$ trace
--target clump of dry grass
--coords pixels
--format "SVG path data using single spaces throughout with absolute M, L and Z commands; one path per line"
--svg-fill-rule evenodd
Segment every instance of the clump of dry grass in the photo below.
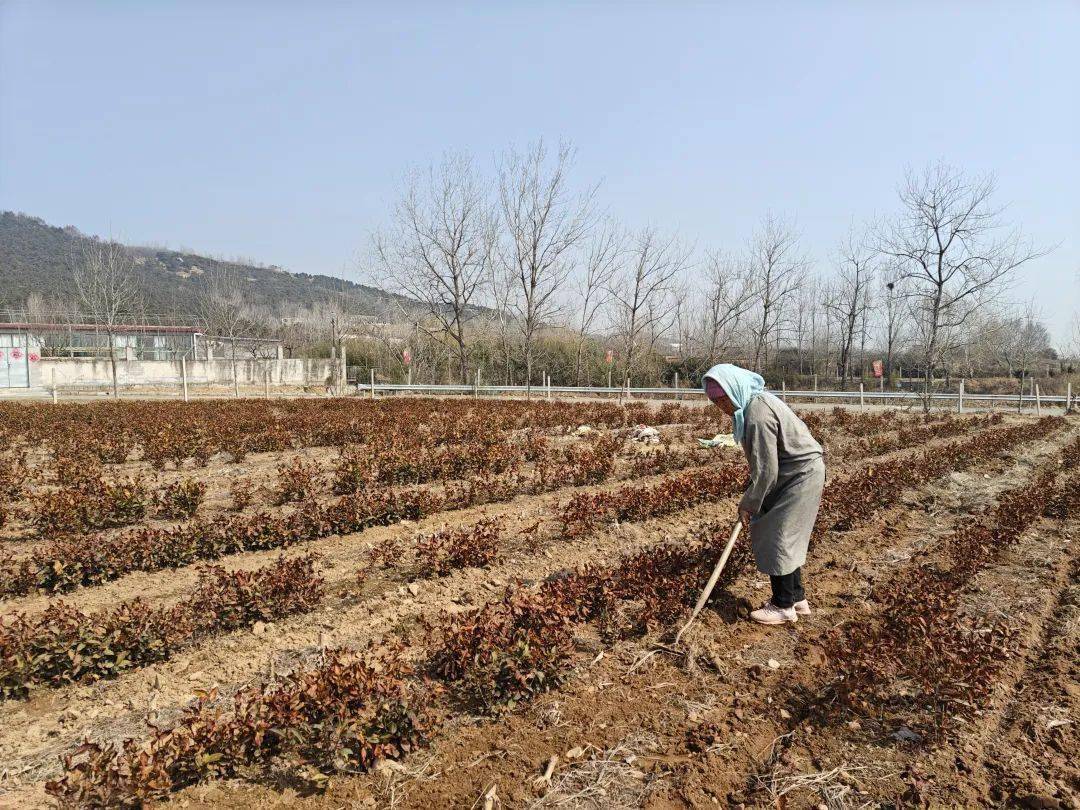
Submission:
M 653 749 L 656 744 L 655 737 L 645 734 L 634 734 L 610 749 L 602 750 L 590 746 L 591 756 L 566 767 L 553 778 L 545 794 L 530 804 L 530 808 L 586 808 L 599 810 L 603 808 L 641 806 L 659 782 L 659 777 L 644 771 L 637 764 L 640 752 Z
M 771 806 L 782 806 L 801 792 L 804 799 L 815 795 L 820 805 L 832 810 L 845 810 L 875 806 L 876 802 L 863 801 L 855 787 L 858 778 L 883 779 L 881 766 L 842 763 L 830 769 L 807 773 L 784 773 L 786 769 L 781 760 L 781 755 L 791 736 L 790 732 L 773 740 L 770 753 L 762 769 L 752 777 L 752 789 L 769 796 Z

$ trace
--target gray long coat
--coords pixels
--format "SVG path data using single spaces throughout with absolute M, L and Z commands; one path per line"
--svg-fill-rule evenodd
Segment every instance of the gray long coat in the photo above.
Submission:
M 752 550 L 759 570 L 768 575 L 787 575 L 804 564 L 811 532 L 816 519 L 825 480 L 825 468 L 822 449 L 803 422 L 781 400 L 769 393 L 762 393 L 753 399 L 744 412 L 745 425 L 742 445 L 749 464 L 751 481 L 738 506 L 753 515 L 750 526 Z

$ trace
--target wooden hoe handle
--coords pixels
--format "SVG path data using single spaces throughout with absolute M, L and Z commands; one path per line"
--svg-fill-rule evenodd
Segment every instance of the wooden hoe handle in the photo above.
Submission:
M 677 644 L 683 634 L 690 626 L 696 618 L 708 600 L 727 562 L 742 529 L 742 521 L 738 519 L 732 528 L 729 539 L 706 585 L 699 598 L 690 618 L 677 634 L 674 641 Z

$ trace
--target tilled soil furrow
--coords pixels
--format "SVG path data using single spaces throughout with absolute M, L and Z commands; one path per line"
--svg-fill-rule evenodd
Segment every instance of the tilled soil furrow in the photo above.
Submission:
M 1064 523 L 1047 521 L 995 567 L 982 573 L 975 584 L 975 597 L 993 603 L 993 613 L 1012 617 L 1022 628 L 1016 645 L 1018 654 L 996 683 L 998 692 L 992 711 L 975 725 L 961 729 L 951 747 L 920 758 L 915 762 L 913 778 L 932 773 L 947 761 L 966 775 L 963 785 L 937 785 L 929 778 L 922 790 L 944 804 L 975 802 L 1027 807 L 1080 807 L 1080 770 L 1076 758 L 1080 712 L 1080 574 L 1080 522 L 1074 518 Z M 1013 583 L 1014 588 L 1001 588 L 1003 582 Z
M 1012 663 L 995 676 L 996 695 L 990 706 L 969 723 L 959 716 L 947 739 L 926 749 L 900 718 L 887 728 L 853 719 L 822 726 L 812 717 L 779 730 L 793 733 L 779 748 L 781 759 L 762 759 L 749 772 L 760 777 L 746 780 L 747 792 L 737 793 L 737 798 L 765 806 L 775 802 L 778 789 L 791 789 L 788 800 L 800 804 L 840 795 L 879 801 L 940 802 L 944 807 L 984 802 L 991 791 L 980 792 L 982 750 L 989 740 L 1000 738 L 997 729 L 1003 704 L 1014 689 L 1023 685 L 1023 668 L 1019 663 L 1037 647 L 1048 617 L 1054 613 L 1053 595 L 1061 588 L 1069 565 L 1069 540 L 1051 539 L 1062 531 L 1061 523 L 1043 518 L 1023 533 L 1019 542 L 975 576 L 963 595 L 962 610 L 969 615 L 985 617 L 987 624 L 1005 616 L 1018 632 L 1011 644 L 1017 654 Z M 1014 468 L 1007 477 L 1012 489 L 1035 478 L 1038 469 L 1056 466 L 1056 459 L 1047 456 L 1045 442 L 1018 457 L 1016 467 L 1031 469 L 1026 475 Z M 808 700 L 813 701 L 818 686 L 810 684 L 796 692 L 790 714 L 797 716 Z M 922 561 L 936 557 L 935 545 L 922 541 L 913 550 Z M 939 784 L 939 778 L 925 775 L 954 772 L 958 778 Z M 892 574 L 878 570 L 877 580 L 888 579 Z M 814 774 L 830 774 L 825 782 L 810 777 Z M 848 620 L 859 621 L 857 613 Z
M 232 570 L 252 570 L 268 563 L 281 554 L 316 553 L 332 562 L 340 558 L 345 563 L 353 562 L 366 551 L 367 542 L 382 542 L 388 537 L 407 537 L 414 529 L 426 530 L 448 521 L 461 522 L 477 519 L 486 513 L 502 515 L 531 510 L 534 504 L 553 506 L 577 492 L 611 491 L 630 483 L 643 484 L 663 479 L 664 474 L 613 479 L 600 484 L 565 488 L 546 493 L 517 495 L 512 501 L 483 504 L 462 509 L 436 512 L 416 523 L 408 521 L 388 527 L 375 527 L 361 532 L 304 543 L 284 551 L 277 549 L 228 555 L 212 562 Z M 80 588 L 61 596 L 37 595 L 13 597 L 0 601 L 0 615 L 16 612 L 35 613 L 42 611 L 56 598 L 80 610 L 89 611 L 138 597 L 155 604 L 170 604 L 195 586 L 201 563 L 182 567 L 151 572 L 133 572 L 98 586 Z M 881 462 L 913 452 L 913 448 L 903 448 L 882 454 L 848 458 L 831 466 L 832 472 L 842 472 L 869 461 Z M 956 435 L 931 441 L 917 449 L 929 450 L 956 440 Z M 735 448 L 722 451 L 724 458 L 740 458 L 742 453 Z M 366 542 L 357 544 L 359 538 Z
M 8 707 L 8 722 L 0 736 L 0 758 L 20 768 L 32 767 L 35 778 L 51 776 L 58 772 L 57 749 L 50 745 L 44 759 L 37 752 L 50 740 L 87 734 L 95 739 L 118 739 L 138 731 L 147 712 L 154 712 L 164 722 L 194 697 L 194 690 L 220 684 L 240 685 L 265 676 L 272 659 L 281 675 L 293 668 L 301 656 L 314 654 L 322 646 L 362 646 L 392 631 L 416 643 L 420 628 L 415 624 L 420 617 L 431 617 L 444 610 L 464 610 L 484 596 L 493 597 L 514 579 L 540 580 L 554 573 L 605 559 L 673 537 L 702 520 L 691 514 L 633 525 L 629 524 L 590 537 L 585 544 L 555 544 L 542 553 L 531 552 L 485 569 L 464 569 L 446 577 L 424 581 L 414 596 L 406 587 L 369 585 L 373 593 L 327 604 L 315 611 L 286 620 L 255 633 L 246 630 L 223 635 L 163 662 L 109 681 L 57 690 L 40 690 L 26 705 Z
M 301 656 L 318 651 L 319 645 L 360 644 L 390 631 L 409 628 L 416 619 L 446 609 L 461 609 L 475 602 L 476 595 L 493 594 L 513 578 L 539 579 L 561 569 L 612 558 L 655 543 L 656 534 L 678 535 L 696 522 L 691 516 L 679 515 L 633 526 L 624 526 L 589 537 L 581 548 L 562 543 L 526 548 L 523 556 L 514 555 L 488 570 L 471 569 L 440 579 L 421 582 L 417 594 L 399 593 L 397 582 L 375 579 L 359 602 L 349 596 L 310 614 L 283 622 L 259 634 L 234 633 L 213 640 L 208 647 L 186 651 L 169 662 L 92 687 L 77 687 L 39 696 L 10 714 L 13 722 L 0 739 L 19 741 L 9 748 L 0 741 L 0 752 L 22 779 L 39 779 L 56 772 L 55 755 L 87 728 L 96 739 L 138 734 L 145 711 L 159 711 L 163 722 L 197 687 L 215 682 L 240 683 L 262 676 L 269 660 L 278 660 L 283 671 Z M 524 524 L 546 516 L 545 509 L 574 489 L 552 495 L 520 497 L 511 502 L 434 515 L 417 524 L 366 530 L 361 541 L 355 536 L 328 539 L 331 586 L 345 591 L 371 544 L 393 536 L 409 536 L 418 529 L 428 530 L 446 521 L 463 522 L 488 514 L 515 516 Z M 143 591 L 157 591 L 157 598 L 166 602 L 170 597 L 159 592 L 183 570 L 144 576 L 147 581 L 133 584 Z M 277 552 L 260 552 L 229 559 L 239 567 L 256 567 L 277 556 Z M 306 544 L 299 551 L 317 550 L 317 544 Z M 343 542 L 350 544 L 348 553 L 340 554 Z M 718 506 L 716 512 L 731 512 L 731 507 Z M 104 704 L 104 712 L 96 711 L 94 704 Z M 625 484 L 621 481 L 605 485 L 612 488 Z M 172 598 L 184 588 L 175 588 Z
M 736 704 L 733 733 L 741 742 L 731 750 L 739 749 L 740 755 L 729 760 L 729 765 L 740 761 L 744 768 L 736 772 L 747 773 L 748 765 L 763 754 L 759 742 L 769 743 L 768 734 L 783 728 L 783 719 L 776 708 L 771 712 L 767 710 L 769 695 L 762 689 L 762 682 L 773 676 L 768 664 L 770 658 L 780 664 L 781 672 L 789 672 L 794 663 L 792 659 L 793 641 L 783 639 L 788 635 L 740 624 L 732 628 L 716 627 L 718 617 L 713 617 L 703 629 L 722 635 L 727 630 L 727 641 L 697 659 L 718 661 L 725 677 L 731 674 L 731 682 L 723 684 Z M 608 701 L 613 699 L 617 705 L 628 700 L 643 712 L 634 716 L 653 716 L 649 709 L 657 702 L 648 694 L 654 691 L 647 683 L 640 685 L 646 695 L 635 697 L 633 689 L 622 689 L 609 683 L 620 670 L 622 675 L 637 659 L 630 659 L 637 647 L 630 645 L 609 655 L 609 659 L 622 658 L 619 664 L 601 662 L 588 671 L 597 671 L 598 685 L 585 686 L 583 694 L 580 684 L 567 688 L 544 699 L 541 703 L 560 702 L 567 706 L 579 700 L 590 703 L 600 711 L 612 708 Z M 861 577 L 850 567 L 842 568 L 838 566 L 832 572 L 815 574 L 811 582 L 815 593 L 835 593 L 836 604 L 821 603 L 819 616 L 811 625 L 811 629 L 822 624 L 823 617 L 830 616 L 830 611 L 844 612 L 851 600 L 851 587 L 857 587 Z M 516 731 L 523 733 L 540 709 L 536 707 L 525 710 L 525 715 L 508 718 L 503 724 L 484 724 L 475 730 L 459 729 L 459 723 L 454 723 L 452 736 L 464 734 L 475 739 L 475 745 L 464 749 L 461 754 L 482 755 L 482 745 L 485 740 L 493 746 L 498 739 L 517 740 Z M 438 785 L 418 786 L 417 803 L 433 800 L 459 802 L 465 799 L 475 785 L 494 775 L 505 777 L 508 767 L 523 764 L 506 756 L 501 764 L 482 767 L 477 766 L 478 773 L 459 794 L 447 795 L 446 778 L 440 778 Z M 656 690 L 674 694 L 696 681 L 681 670 L 674 670 L 667 661 L 661 662 L 655 657 L 649 665 L 637 669 L 638 673 L 648 673 Z M 830 538 L 830 542 L 819 544 L 818 553 L 827 552 L 829 547 L 837 543 L 836 555 L 851 558 L 850 551 L 859 548 L 859 539 L 874 532 L 857 530 Z M 956 499 L 958 509 L 971 500 L 964 495 L 972 490 L 972 481 L 965 478 L 952 478 L 943 486 L 944 494 L 932 493 L 938 503 L 950 495 Z M 919 524 L 896 531 L 901 542 L 894 544 L 897 557 L 908 555 L 922 533 Z M 581 737 L 603 731 L 597 737 L 613 745 L 620 733 L 632 730 L 632 725 L 613 726 L 609 729 L 596 727 L 596 723 L 582 723 Z M 1040 455 L 1029 450 L 1025 455 L 1026 461 L 1012 461 L 1010 473 L 1021 475 L 1032 459 L 1037 461 Z M 701 703 L 707 695 L 703 696 L 696 686 L 681 698 L 691 704 Z M 933 518 L 942 529 L 946 521 L 955 522 L 961 516 L 951 511 Z M 767 724 L 747 725 L 744 721 L 748 716 L 757 720 L 769 717 Z M 1057 441 L 1049 440 L 1042 443 L 1042 452 L 1051 453 Z M 597 708 L 594 693 L 602 693 L 608 689 L 602 706 Z M 997 476 L 979 480 L 990 482 L 982 486 L 994 491 Z M 997 473 L 1002 466 L 1010 466 L 1010 460 L 988 466 Z M 658 718 L 670 715 L 671 707 L 654 714 Z M 755 665 L 752 676 L 746 676 L 746 667 Z M 449 745 L 455 752 L 460 744 L 452 741 Z M 904 510 L 898 507 L 895 512 L 898 518 Z M 440 744 L 437 748 L 441 758 L 444 750 Z M 987 502 L 994 500 L 991 495 L 983 498 Z M 718 695 L 710 693 L 715 704 Z M 369 781 L 364 783 L 369 789 L 373 784 Z M 440 735 L 440 739 L 446 739 L 447 733 Z M 456 762 L 455 768 L 461 767 L 461 762 Z M 842 582 L 838 589 L 835 580 Z M 507 734 L 507 727 L 515 731 Z M 346 794 L 338 794 L 332 801 Z M 354 785 L 352 790 L 363 790 Z M 748 582 L 741 587 L 750 588 Z M 557 745 L 549 750 L 557 751 Z M 755 755 L 748 759 L 747 753 Z M 670 679 L 673 683 L 664 685 Z

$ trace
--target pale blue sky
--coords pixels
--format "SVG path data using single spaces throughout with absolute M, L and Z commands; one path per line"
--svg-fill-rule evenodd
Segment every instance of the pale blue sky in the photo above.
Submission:
M 895 210 L 895 189 L 905 168 L 943 159 L 973 174 L 994 171 L 1011 217 L 1041 244 L 1061 246 L 1029 268 L 1015 298 L 1036 297 L 1057 338 L 1066 336 L 1068 318 L 1080 305 L 1080 2 L 593 3 L 379 4 L 312 2 L 0 2 L 0 205 L 92 232 L 274 263 L 299 271 L 337 273 L 350 264 L 384 217 L 407 168 L 437 160 L 445 149 L 466 150 L 486 164 L 493 152 L 538 138 L 569 139 L 578 147 L 577 175 L 584 181 L 602 180 L 600 200 L 631 226 L 652 223 L 704 246 L 739 247 L 767 209 L 796 216 L 808 252 L 822 270 L 848 224 Z

